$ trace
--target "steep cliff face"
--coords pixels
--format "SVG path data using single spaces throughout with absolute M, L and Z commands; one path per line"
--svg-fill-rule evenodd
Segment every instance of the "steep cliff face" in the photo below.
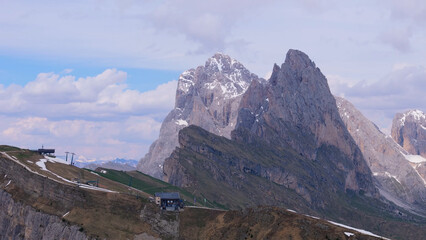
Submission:
M 394 140 L 400 145 L 409 153 L 413 155 L 420 155 L 426 158 L 426 114 L 419 110 L 410 110 L 404 113 L 400 113 L 396 114 L 393 120 L 391 133 Z
M 337 170 L 345 174 L 344 188 L 355 191 L 361 191 L 375 195 L 376 191 L 371 177 L 371 173 L 359 149 L 348 132 L 340 117 L 335 100 L 330 91 L 325 77 L 307 55 L 297 50 L 289 50 L 285 61 L 281 66 L 275 65 L 271 77 L 267 83 L 253 81 L 241 100 L 240 110 L 237 122 L 237 127 L 233 134 L 233 138 L 248 142 L 251 138 L 241 139 L 242 131 L 248 131 L 253 135 L 262 139 L 273 145 L 283 147 L 289 147 L 297 151 L 301 155 L 313 161 L 317 161 L 323 158 L 328 160 L 324 163 L 331 168 L 338 166 Z
M 288 205 L 299 208 L 309 209 L 309 205 L 321 208 L 328 199 L 327 193 L 331 190 L 326 188 L 325 181 L 333 181 L 321 169 L 321 164 L 303 161 L 305 159 L 292 151 L 278 150 L 270 147 L 260 141 L 255 144 L 249 144 L 233 141 L 210 133 L 196 126 L 192 125 L 180 131 L 179 138 L 180 145 L 165 162 L 164 167 L 165 179 L 172 184 L 186 188 L 191 191 L 201 192 L 212 201 L 219 202 L 230 208 L 240 208 L 246 206 L 267 205 Z M 315 191 L 315 188 L 325 189 L 323 193 Z M 301 161 L 292 161 L 296 159 Z
M 88 239 L 88 237 L 81 231 L 79 226 L 68 224 L 60 218 L 54 215 L 43 213 L 27 205 L 14 201 L 10 194 L 0 189 L 0 239 L 44 239 L 48 240 L 53 239 L 63 240 L 70 239 Z
M 426 214 L 426 187 L 424 179 L 406 158 L 406 151 L 390 137 L 384 134 L 370 121 L 366 118 L 348 101 L 340 97 L 336 97 L 336 100 L 340 115 L 349 132 L 361 150 L 366 161 L 373 174 L 374 178 L 377 180 L 376 185 L 380 190 L 381 194 L 389 200 L 401 206 L 408 208 L 422 210 Z
M 170 112 L 163 122 L 160 131 L 160 136 L 151 146 L 145 157 L 141 159 L 138 165 L 138 170 L 158 178 L 163 177 L 163 171 L 162 169 L 164 161 L 178 145 L 178 134 L 179 130 L 189 125 L 196 125 L 220 136 L 230 138 L 231 132 L 236 126 L 237 111 L 242 95 L 254 79 L 261 81 L 257 76 L 249 72 L 242 64 L 228 56 L 218 53 L 207 60 L 204 66 L 200 66 L 195 69 L 191 69 L 182 73 L 179 79 L 176 94 L 175 108 Z

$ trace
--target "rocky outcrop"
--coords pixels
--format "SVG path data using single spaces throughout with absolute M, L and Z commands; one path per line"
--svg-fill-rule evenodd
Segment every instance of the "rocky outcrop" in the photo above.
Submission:
M 242 131 L 248 130 L 253 135 L 262 139 L 272 145 L 284 148 L 290 147 L 299 154 L 313 161 L 317 161 L 321 159 L 327 159 L 325 163 L 336 172 L 343 172 L 345 176 L 344 189 L 366 192 L 373 195 L 377 194 L 371 177 L 371 173 L 359 149 L 348 132 L 340 117 L 335 100 L 330 91 L 325 77 L 307 55 L 297 50 L 289 50 L 285 61 L 281 66 L 275 65 L 271 77 L 267 83 L 253 81 L 241 100 L 240 110 L 236 129 L 233 133 L 233 138 L 242 140 L 250 142 L 250 138 L 246 139 L 241 139 Z
M 89 239 L 81 230 L 79 226 L 67 224 L 67 223 L 57 216 L 44 213 L 29 206 L 13 200 L 10 194 L 0 189 L 0 239 L 44 239 L 48 240 L 53 239 L 64 239 L 62 240 L 71 239 Z
M 4 181 L 9 180 L 11 181 L 11 185 L 18 186 L 17 190 L 21 199 L 25 199 L 26 203 L 31 205 L 37 202 L 45 204 L 42 205 L 48 205 L 49 210 L 53 210 L 52 212 L 56 214 L 63 214 L 74 207 L 82 207 L 85 203 L 85 193 L 78 188 L 78 187 L 66 184 L 61 184 L 45 176 L 31 172 L 26 169 L 21 165 L 14 162 L 6 158 L 0 154 L 0 179 L 6 176 Z
M 376 185 L 384 197 L 400 206 L 410 209 L 422 209 L 426 215 L 426 186 L 424 181 L 421 176 L 406 158 L 406 151 L 394 141 L 391 137 L 384 134 L 369 120 L 348 101 L 340 97 L 336 97 L 336 100 L 340 115 L 349 132 L 361 150 L 364 157 L 376 180 Z M 420 170 L 421 166 L 417 166 Z
M 420 155 L 426 158 L 426 114 L 419 110 L 410 110 L 403 113 L 397 113 L 393 120 L 391 133 L 394 140 L 400 145 L 409 153 L 413 155 Z
M 189 125 L 196 125 L 201 127 L 212 133 L 229 138 L 233 129 L 235 128 L 239 105 L 242 95 L 254 79 L 261 81 L 257 76 L 249 72 L 242 64 L 228 56 L 218 53 L 206 61 L 205 65 L 183 72 L 179 78 L 176 96 L 175 108 L 170 112 L 163 122 L 160 131 L 160 137 L 150 147 L 149 152 L 140 161 L 137 168 L 141 171 L 152 176 L 159 178 L 163 177 L 163 165 L 164 161 L 178 145 L 178 131 Z
M 140 218 L 146 220 L 152 227 L 156 232 L 161 233 L 162 237 L 168 239 L 177 239 L 179 235 L 179 212 L 160 212 L 157 206 L 153 207 L 151 206 L 145 205 L 140 214 Z

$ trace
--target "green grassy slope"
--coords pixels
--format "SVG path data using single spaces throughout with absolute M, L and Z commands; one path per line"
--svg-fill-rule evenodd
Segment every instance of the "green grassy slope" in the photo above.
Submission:
M 128 172 L 109 169 L 101 168 L 97 168 L 95 172 L 103 177 L 107 178 L 114 181 L 127 185 L 147 193 L 153 195 L 157 192 L 179 192 L 181 197 L 185 202 L 186 206 L 192 206 L 192 205 L 209 207 L 212 208 L 220 208 L 224 209 L 224 206 L 216 202 L 208 201 L 208 198 L 204 203 L 204 199 L 203 195 L 195 193 L 193 194 L 186 190 L 170 184 L 142 173 L 138 171 L 130 171 Z M 102 173 L 101 169 L 107 172 L 106 173 Z M 195 197 L 195 203 L 193 202 Z

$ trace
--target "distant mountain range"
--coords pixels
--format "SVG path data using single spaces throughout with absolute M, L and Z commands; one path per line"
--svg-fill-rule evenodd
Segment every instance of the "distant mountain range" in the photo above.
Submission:
M 89 169 L 94 170 L 99 167 L 112 169 L 125 171 L 129 171 L 136 170 L 136 165 L 137 167 L 138 162 L 137 160 L 133 160 L 116 158 L 116 159 L 108 161 L 103 160 L 99 160 L 87 162 L 84 162 L 76 161 L 75 166 L 79 167 L 80 168 L 85 168 Z

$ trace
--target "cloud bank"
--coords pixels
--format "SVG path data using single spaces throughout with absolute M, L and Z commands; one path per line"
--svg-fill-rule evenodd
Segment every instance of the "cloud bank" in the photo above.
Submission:
M 416 66 L 402 64 L 395 65 L 392 71 L 378 81 L 371 83 L 364 81 L 357 82 L 343 79 L 337 76 L 328 76 L 330 87 L 334 94 L 345 97 L 364 113 L 367 117 L 382 128 L 387 133 L 390 129 L 392 120 L 396 113 L 411 109 L 418 109 L 424 111 L 426 110 L 426 96 L 425 92 L 426 86 L 426 68 L 422 66 Z
M 139 159 L 147 150 L 151 142 L 157 138 L 162 120 L 173 107 L 177 81 L 173 81 L 160 85 L 154 90 L 143 92 L 126 88 L 126 73 L 115 69 L 108 69 L 98 75 L 80 78 L 70 75 L 61 75 L 53 73 L 40 73 L 34 81 L 28 82 L 25 86 L 13 85 L 6 86 L 0 85 L 0 105 L 3 106 L 0 110 L 0 142 L 27 148 L 36 148 L 42 145 L 57 148 L 59 155 L 66 151 L 72 151 L 90 158 L 109 159 L 120 157 Z

